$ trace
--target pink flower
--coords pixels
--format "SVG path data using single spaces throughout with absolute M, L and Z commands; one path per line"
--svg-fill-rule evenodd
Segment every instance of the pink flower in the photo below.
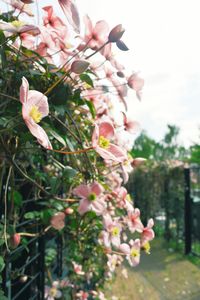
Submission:
M 128 79 L 128 86 L 136 91 L 136 94 L 139 100 L 141 100 L 141 91 L 144 85 L 144 81 L 143 79 L 139 77 L 137 73 L 133 73 Z
M 61 291 L 60 291 L 56 288 L 58 288 L 58 283 L 59 282 L 55 281 L 52 283 L 52 287 L 46 286 L 45 287 L 45 296 L 44 294 L 45 299 L 49 300 L 53 300 L 61 297 L 62 295 Z
M 22 104 L 22 115 L 24 120 L 32 135 L 36 137 L 38 141 L 43 147 L 48 149 L 52 149 L 51 143 L 50 142 L 46 133 L 41 126 L 40 126 L 36 123 L 39 123 L 41 119 L 49 114 L 49 109 L 47 99 L 47 97 L 40 92 L 33 90 L 29 90 L 29 84 L 26 78 L 24 76 L 22 79 L 22 84 L 20 88 L 20 100 Z
M 133 234 L 136 231 L 140 233 L 143 232 L 144 227 L 140 219 L 140 211 L 137 207 L 133 212 L 128 212 L 127 223 L 129 229 Z
M 76 298 L 77 296 L 79 300 L 87 300 L 89 296 L 89 294 L 88 293 L 81 290 L 76 294 Z
M 120 147 L 111 143 L 110 141 L 114 136 L 114 128 L 112 124 L 108 122 L 103 122 L 99 125 L 95 124 L 95 128 L 93 132 L 92 139 L 92 145 L 96 152 L 103 158 L 107 160 L 111 160 L 119 162 L 122 162 L 127 159 L 127 155 L 126 154 Z
M 86 185 L 83 184 L 74 189 L 73 193 L 81 198 L 80 204 L 78 210 L 81 215 L 82 215 L 88 211 L 92 211 L 96 212 L 97 215 L 100 215 L 105 211 L 106 205 L 102 195 L 102 193 L 104 190 L 102 186 L 97 182 L 93 182 L 92 184 Z
M 108 267 L 110 272 L 114 272 L 117 265 L 118 267 L 121 264 L 122 260 L 121 261 L 121 256 L 115 254 L 111 255 L 112 254 L 107 254 L 108 259 L 107 264 Z
M 24 33 L 26 32 L 32 35 L 38 35 L 40 32 L 39 28 L 37 26 L 24 23 L 24 22 L 18 20 L 14 20 L 16 21 L 8 22 L 0 21 L 0 30 L 2 30 L 11 33 Z
M 79 275 L 84 275 L 85 273 L 82 269 L 82 265 L 78 264 L 77 263 L 73 261 L 72 263 L 74 268 L 74 272 Z
M 129 246 L 128 244 L 124 243 L 119 246 L 119 250 L 123 252 L 123 253 L 127 255 L 126 257 L 128 261 L 131 266 L 135 266 L 139 264 L 140 260 L 140 241 L 141 240 L 137 239 L 134 241 L 131 240 L 130 243 L 131 245 Z
M 43 18 L 44 26 L 45 26 L 50 29 L 59 30 L 59 28 L 63 27 L 64 26 L 65 26 L 64 22 L 58 17 L 54 14 L 53 7 L 51 6 L 45 6 L 47 7 L 43 7 L 43 9 L 45 12 L 45 16 Z
M 93 26 L 91 19 L 87 15 L 84 17 L 85 27 L 86 25 L 86 30 L 85 34 L 84 41 L 87 45 L 89 47 L 94 50 L 98 48 L 104 44 L 107 41 L 109 28 L 107 23 L 103 20 L 99 21 Z
M 154 226 L 154 222 L 152 218 L 150 219 L 149 220 L 146 227 L 144 228 L 142 233 L 142 237 L 141 242 L 142 240 L 142 245 L 143 245 L 148 242 L 152 240 L 153 238 L 154 240 L 155 234 L 152 228 Z
M 103 216 L 103 221 L 105 229 L 102 233 L 103 244 L 104 242 L 105 247 L 110 248 L 111 244 L 116 247 L 118 247 L 120 244 L 120 239 L 121 227 L 120 223 L 116 220 L 112 220 L 111 216 L 108 214 L 107 214 Z
M 74 0 L 58 0 L 59 3 L 65 15 L 66 16 L 69 23 L 72 27 L 77 33 L 80 33 L 80 20 L 78 10 L 77 8 Z
M 59 230 L 63 229 L 65 225 L 65 213 L 61 212 L 56 213 L 54 216 L 53 215 L 50 221 L 51 225 L 54 229 Z

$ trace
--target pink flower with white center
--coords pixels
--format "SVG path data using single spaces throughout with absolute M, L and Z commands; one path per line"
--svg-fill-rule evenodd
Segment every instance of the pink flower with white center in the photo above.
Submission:
M 155 235 L 155 234 L 152 228 L 154 226 L 154 222 L 152 218 L 150 219 L 149 220 L 146 227 L 144 228 L 143 228 L 141 240 L 142 245 L 143 245 L 150 241 L 154 239 Z
M 140 241 L 141 240 L 137 239 L 134 241 L 131 240 L 130 243 L 131 245 L 129 246 L 128 244 L 124 243 L 119 246 L 119 250 L 126 254 L 126 257 L 128 261 L 131 266 L 135 266 L 139 264 L 140 260 Z
M 73 264 L 74 272 L 79 275 L 84 275 L 85 273 L 82 269 L 82 265 L 78 264 L 77 263 L 73 261 L 72 264 Z
M 82 300 L 87 300 L 89 296 L 89 294 L 88 293 L 81 290 L 76 294 L 77 299 Z
M 93 182 L 92 184 L 88 184 L 88 185 L 83 184 L 77 187 L 73 190 L 74 195 L 75 195 L 81 198 L 80 204 L 78 210 L 81 215 L 82 215 L 88 211 L 93 211 L 98 215 L 100 215 L 105 211 L 106 207 L 106 203 L 105 203 L 103 194 L 104 188 L 97 182 Z
M 41 121 L 41 119 L 49 114 L 49 109 L 47 99 L 47 97 L 40 92 L 33 90 L 29 90 L 29 84 L 26 78 L 24 76 L 22 79 L 22 84 L 20 88 L 20 100 L 22 104 L 22 115 L 24 120 L 32 135 L 36 137 L 38 141 L 44 148 L 48 149 L 52 149 L 52 147 L 47 135 L 43 128 L 37 124 Z
M 17 20 L 10 22 L 5 22 L 1 20 L 0 21 L 0 30 L 15 34 L 20 33 L 25 33 L 25 32 L 35 36 L 36 35 L 40 34 L 40 31 L 38 27 L 34 25 L 23 23 L 25 22 Z
M 59 230 L 63 229 L 65 225 L 65 213 L 63 212 L 59 212 L 57 213 L 53 216 L 52 216 L 50 221 L 51 225 L 54 229 Z
M 96 152 L 103 158 L 107 160 L 112 160 L 118 162 L 122 162 L 127 159 L 127 155 L 125 151 L 123 149 L 116 145 L 115 145 L 109 141 L 113 138 L 114 138 L 115 133 L 113 125 L 109 122 L 101 122 L 100 125 L 95 124 L 95 128 L 93 132 L 92 139 L 92 145 Z
M 135 208 L 133 212 L 128 212 L 128 217 L 126 218 L 128 227 L 130 231 L 130 232 L 134 233 L 136 231 L 140 233 L 143 232 L 144 227 L 140 219 L 140 210 L 137 208 Z
M 52 287 L 46 286 L 45 287 L 45 294 L 44 296 L 46 300 L 53 300 L 61 297 L 62 295 L 61 291 L 60 291 L 57 289 L 59 284 L 57 281 L 55 281 L 52 283 Z
M 102 232 L 102 239 L 104 244 L 106 248 L 110 248 L 111 246 L 111 244 L 116 247 L 119 247 L 120 243 L 121 224 L 116 220 L 112 220 L 111 216 L 109 214 L 105 214 L 107 215 L 103 216 L 103 221 L 105 229 L 107 229 Z

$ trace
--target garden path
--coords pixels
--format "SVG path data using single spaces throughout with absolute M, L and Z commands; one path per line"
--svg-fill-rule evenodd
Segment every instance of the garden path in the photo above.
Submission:
M 162 242 L 156 239 L 152 244 L 151 255 L 142 255 L 141 261 L 140 265 L 135 268 L 128 268 L 128 279 L 124 278 L 121 273 L 121 269 L 118 270 L 117 277 L 111 287 L 107 285 L 107 296 L 115 295 L 118 300 L 193 300 L 200 300 L 200 268 L 192 263 L 182 255 L 170 249 L 165 249 Z

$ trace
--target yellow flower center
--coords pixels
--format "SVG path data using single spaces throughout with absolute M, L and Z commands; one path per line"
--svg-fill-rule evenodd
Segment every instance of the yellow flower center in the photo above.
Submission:
M 57 293 L 57 289 L 55 288 L 51 288 L 49 291 L 49 296 L 54 297 L 55 297 Z
M 126 196 L 126 200 L 129 202 L 132 202 L 130 194 L 127 194 Z
M 110 145 L 110 141 L 103 136 L 100 136 L 99 139 L 99 145 L 101 148 L 108 149 Z
M 37 123 L 38 123 L 40 122 L 42 118 L 42 114 L 41 113 L 36 106 L 32 106 L 32 107 L 29 114 L 32 119 Z
M 88 200 L 91 201 L 95 201 L 96 199 L 96 194 L 95 193 L 91 193 L 90 195 L 89 193 Z
M 150 254 L 150 248 L 151 250 L 150 244 L 151 243 L 147 242 L 142 246 L 142 249 L 148 254 Z
M 23 26 L 25 23 L 21 21 L 17 20 L 13 21 L 12 20 L 11 24 L 16 27 L 18 28 L 19 27 Z
M 114 227 L 112 230 L 112 235 L 114 236 L 118 236 L 119 234 L 119 228 L 118 227 Z
M 130 253 L 130 256 L 133 257 L 138 257 L 140 254 L 138 250 L 134 249 L 132 249 Z

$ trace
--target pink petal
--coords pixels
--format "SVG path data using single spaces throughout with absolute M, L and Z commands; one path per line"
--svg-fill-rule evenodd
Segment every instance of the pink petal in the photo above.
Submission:
M 152 218 L 150 218 L 147 225 L 148 228 L 152 228 L 154 226 L 154 222 Z
M 108 122 L 102 122 L 99 126 L 99 136 L 103 136 L 104 137 L 110 139 L 114 136 L 114 128 L 112 124 Z
M 35 136 L 40 144 L 45 148 L 48 149 L 52 149 L 52 146 L 50 142 L 46 133 L 42 127 L 32 121 L 30 117 L 30 120 L 25 120 L 26 124 L 33 136 Z
M 104 188 L 97 182 L 95 182 L 91 184 L 91 192 L 92 192 L 96 194 L 98 197 L 104 190 Z
M 40 92 L 34 90 L 30 90 L 28 93 L 28 103 L 31 109 L 31 106 L 36 106 L 41 114 L 42 114 L 42 117 L 44 117 L 48 115 L 49 113 L 49 108 L 47 98 L 45 95 Z
M 95 212 L 96 212 L 97 215 L 102 215 L 102 214 L 105 210 L 106 209 L 106 205 L 105 201 L 101 199 L 102 200 L 97 200 L 92 202 L 91 205 L 91 209 Z
M 71 0 L 58 0 L 59 3 L 65 15 L 66 16 L 69 23 L 77 33 L 80 33 L 80 20 L 78 10 L 75 4 L 75 1 Z
M 79 186 L 74 189 L 73 192 L 74 194 L 82 198 L 87 198 L 90 193 L 90 188 L 86 185 L 83 184 Z
M 26 78 L 24 76 L 22 79 L 22 83 L 20 87 L 20 101 L 22 104 L 27 102 L 28 93 L 29 89 L 29 84 Z
M 79 206 L 78 211 L 80 214 L 81 215 L 82 215 L 87 212 L 90 208 L 91 202 L 90 202 L 85 198 L 81 200 Z
M 127 244 L 125 243 L 123 243 L 119 246 L 119 250 L 125 254 L 128 255 L 130 254 L 130 246 Z
M 121 148 L 120 147 L 113 144 L 110 144 L 109 148 L 109 152 L 112 153 L 112 154 L 115 158 L 116 161 L 122 162 L 127 159 L 127 156 L 123 149 Z

